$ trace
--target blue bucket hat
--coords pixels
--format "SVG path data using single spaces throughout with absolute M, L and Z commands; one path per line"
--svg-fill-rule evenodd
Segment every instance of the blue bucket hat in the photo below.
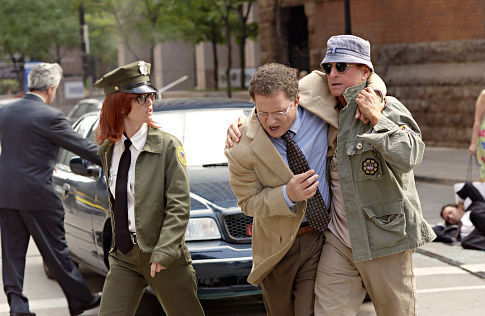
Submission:
M 336 36 L 332 36 L 327 42 L 327 49 L 326 54 L 320 65 L 327 63 L 336 63 L 341 62 L 361 64 L 367 65 L 373 72 L 373 67 L 370 56 L 370 42 L 359 37 L 351 35 L 338 35 Z

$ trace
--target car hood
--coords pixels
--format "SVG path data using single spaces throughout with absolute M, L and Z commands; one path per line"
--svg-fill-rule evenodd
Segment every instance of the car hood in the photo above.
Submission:
M 228 176 L 228 170 L 227 166 L 217 166 L 215 167 L 189 167 L 188 170 L 190 182 L 190 187 L 191 193 L 197 195 L 210 202 L 215 204 L 220 207 L 224 208 L 237 207 L 237 199 L 231 189 Z

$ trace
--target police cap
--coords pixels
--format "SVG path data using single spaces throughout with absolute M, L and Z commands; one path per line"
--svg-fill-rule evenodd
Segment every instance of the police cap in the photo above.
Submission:
M 117 92 L 122 92 L 136 94 L 143 94 L 157 92 L 157 89 L 152 86 L 149 78 L 151 65 L 142 61 L 138 61 L 120 67 L 113 70 L 104 75 L 104 76 L 95 83 L 95 87 L 99 88 L 104 90 L 105 95 Z

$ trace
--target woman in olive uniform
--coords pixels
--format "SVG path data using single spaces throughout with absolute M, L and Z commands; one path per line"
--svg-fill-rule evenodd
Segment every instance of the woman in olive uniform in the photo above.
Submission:
M 109 258 L 110 268 L 104 284 L 99 315 L 134 315 L 146 286 L 150 285 L 167 315 L 203 315 L 204 313 L 197 297 L 195 272 L 191 264 L 191 258 L 184 241 L 184 236 L 189 217 L 190 208 L 189 199 L 189 185 L 184 150 L 178 139 L 156 127 L 152 119 L 154 98 L 157 90 L 151 85 L 149 77 L 150 64 L 140 61 L 116 69 L 108 73 L 96 82 L 95 86 L 104 89 L 106 97 L 102 107 L 96 138 L 100 146 L 99 151 L 102 161 L 110 198 L 110 212 L 113 231 L 112 247 Z

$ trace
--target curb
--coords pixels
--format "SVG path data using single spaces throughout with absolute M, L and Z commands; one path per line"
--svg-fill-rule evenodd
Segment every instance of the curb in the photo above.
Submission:
M 419 176 L 415 175 L 414 177 L 416 182 L 421 182 L 433 184 L 453 185 L 457 183 L 463 182 L 466 180 L 462 179 L 451 179 L 437 178 L 425 176 Z
M 445 263 L 459 268 L 469 273 L 482 279 L 485 279 L 485 272 L 479 271 L 481 272 L 476 272 L 471 270 L 464 267 L 463 268 L 463 263 L 443 256 L 429 251 L 418 248 L 417 247 L 416 252 L 423 255 L 437 259 Z

